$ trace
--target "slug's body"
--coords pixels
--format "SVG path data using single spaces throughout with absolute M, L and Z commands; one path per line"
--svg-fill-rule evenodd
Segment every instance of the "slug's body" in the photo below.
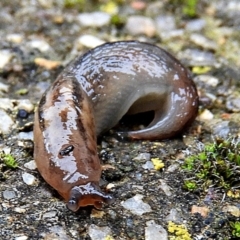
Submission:
M 101 203 L 111 201 L 111 197 L 101 192 L 98 186 L 101 173 L 101 167 L 97 153 L 96 136 L 114 126 L 127 112 L 131 114 L 153 110 L 155 114 L 153 121 L 146 129 L 121 133 L 128 137 L 138 139 L 160 139 L 172 137 L 193 121 L 196 116 L 198 108 L 198 98 L 195 86 L 186 70 L 179 61 L 163 50 L 150 44 L 131 41 L 108 43 L 89 51 L 67 67 L 59 76 L 43 96 L 35 116 L 34 134 L 35 144 L 34 156 L 39 170 L 44 179 L 62 195 L 68 202 L 68 207 L 75 212 L 80 206 L 93 205 L 101 208 Z

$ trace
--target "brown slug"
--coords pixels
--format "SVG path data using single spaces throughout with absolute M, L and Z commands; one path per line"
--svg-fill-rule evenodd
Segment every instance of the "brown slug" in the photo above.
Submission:
M 111 202 L 112 197 L 102 192 L 99 187 L 101 172 L 101 166 L 97 151 L 96 139 L 99 134 L 115 126 L 125 113 L 133 114 L 150 110 L 155 112 L 154 119 L 145 129 L 119 133 L 133 139 L 160 139 L 172 137 L 181 131 L 196 118 L 198 107 L 198 97 L 196 88 L 187 71 L 180 62 L 164 50 L 151 44 L 134 41 L 123 41 L 119 42 L 106 43 L 91 50 L 78 58 L 67 67 L 63 71 L 44 94 L 35 113 L 34 134 L 34 157 L 39 171 L 43 177 L 67 202 L 68 209 L 76 212 L 80 207 L 90 205 L 100 208 L 103 202 Z

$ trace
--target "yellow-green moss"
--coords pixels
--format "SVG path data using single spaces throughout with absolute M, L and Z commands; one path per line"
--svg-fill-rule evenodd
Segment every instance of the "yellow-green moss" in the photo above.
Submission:
M 163 167 L 166 165 L 162 162 L 163 161 L 158 158 L 152 158 L 151 160 L 154 166 L 155 171 L 156 170 L 159 170 L 163 168 Z
M 169 240 L 192 240 L 191 236 L 188 231 L 185 225 L 178 225 L 174 223 L 171 221 L 169 222 L 168 223 L 168 232 L 170 233 L 169 236 Z

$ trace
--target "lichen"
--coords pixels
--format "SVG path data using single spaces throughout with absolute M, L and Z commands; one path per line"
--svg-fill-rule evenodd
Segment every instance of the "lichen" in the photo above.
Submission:
M 155 170 L 159 170 L 163 168 L 163 167 L 166 165 L 162 162 L 163 161 L 158 158 L 151 158 L 152 164 L 153 162 L 154 168 Z
M 181 224 L 181 225 L 176 224 L 171 221 L 169 221 L 168 224 L 168 232 L 170 233 L 169 235 L 169 239 L 172 240 L 190 240 L 192 239 L 191 236 L 188 231 L 185 225 Z

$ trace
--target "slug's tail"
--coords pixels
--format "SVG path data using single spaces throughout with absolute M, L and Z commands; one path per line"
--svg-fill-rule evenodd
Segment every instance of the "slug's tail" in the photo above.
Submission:
M 135 139 L 158 140 L 170 138 L 177 135 L 186 128 L 190 126 L 190 125 L 194 120 L 197 115 L 198 111 L 198 97 L 194 98 L 180 98 L 178 94 L 177 97 L 173 92 L 172 95 L 167 99 L 165 107 L 157 110 L 155 110 L 154 118 L 152 122 L 144 129 L 138 130 L 136 131 L 118 132 L 117 135 L 120 139 L 128 139 L 126 138 Z

